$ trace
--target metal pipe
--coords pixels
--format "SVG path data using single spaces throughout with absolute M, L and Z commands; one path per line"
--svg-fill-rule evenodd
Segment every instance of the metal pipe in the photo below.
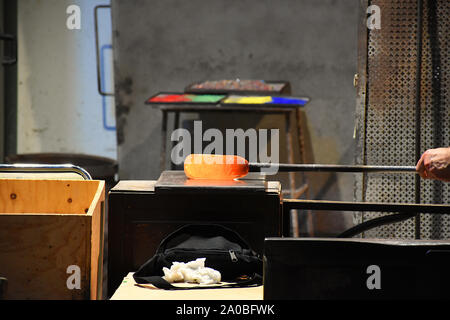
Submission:
M 351 211 L 384 212 L 394 212 L 417 213 L 446 214 L 450 214 L 450 205 L 432 204 L 417 204 L 387 203 L 365 202 L 328 201 L 318 200 L 283 199 L 283 210 L 301 209 L 299 210 L 312 209 L 310 210 L 340 211 Z
M 78 166 L 71 164 L 58 164 L 54 165 L 46 164 L 0 164 L 0 172 L 29 172 L 33 173 L 54 172 L 70 172 L 78 174 L 82 176 L 86 180 L 92 180 L 91 175 L 84 169 Z
M 416 72 L 416 85 L 415 108 L 415 154 L 416 162 L 420 159 L 421 155 L 421 86 L 422 52 L 422 31 L 423 5 L 423 0 L 417 0 L 417 49 Z M 420 177 L 416 175 L 415 180 L 415 203 L 421 203 Z M 417 214 L 415 218 L 415 238 L 420 240 L 420 214 Z
M 442 78 L 441 65 L 441 48 L 439 36 L 439 20 L 440 16 L 438 12 L 438 3 L 434 0 L 428 0 L 427 2 L 428 12 L 427 19 L 431 56 L 431 103 L 432 109 L 433 139 L 433 148 L 437 148 L 443 146 L 443 127 L 442 123 L 445 118 L 442 113 L 443 109 L 443 104 L 441 82 Z M 433 203 L 443 203 L 443 185 L 441 181 L 434 180 L 432 187 L 432 195 Z M 442 238 L 442 218 L 439 216 L 431 216 L 431 228 L 430 232 L 437 238 Z
M 340 165 L 318 164 L 284 164 L 262 163 L 249 163 L 249 169 L 253 172 L 257 172 L 264 168 L 278 168 L 278 171 L 283 172 L 293 172 L 295 171 L 300 172 L 304 171 L 321 172 L 367 172 L 365 173 L 374 172 L 385 172 L 408 173 L 416 173 L 416 168 L 413 166 L 385 166 L 363 165 Z
M 411 218 L 416 215 L 413 213 L 403 212 L 400 213 L 383 216 L 376 218 L 368 220 L 353 227 L 343 232 L 336 237 L 341 238 L 349 238 L 357 235 L 361 233 L 377 227 L 389 224 L 400 222 Z
M 114 93 L 112 93 L 104 92 L 102 86 L 101 74 L 100 65 L 99 41 L 98 22 L 98 10 L 101 9 L 108 9 L 112 7 L 109 5 L 98 5 L 94 7 L 94 20 L 95 42 L 96 61 L 97 75 L 97 85 L 99 94 L 103 96 L 114 96 Z
M 288 214 L 292 209 L 307 210 L 332 211 L 375 212 L 390 212 L 395 214 L 372 219 L 359 224 L 341 233 L 338 237 L 349 237 L 381 225 L 398 222 L 414 217 L 418 213 L 428 213 L 435 214 L 439 216 L 443 214 L 450 214 L 450 205 L 432 204 L 412 204 L 390 203 L 357 202 L 335 201 L 313 200 L 285 199 L 282 202 L 282 224 L 283 236 L 289 236 L 289 225 Z

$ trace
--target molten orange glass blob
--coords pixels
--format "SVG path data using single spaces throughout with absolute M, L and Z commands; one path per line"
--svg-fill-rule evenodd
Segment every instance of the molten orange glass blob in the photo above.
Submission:
M 247 160 L 241 157 L 232 155 L 222 155 L 200 154 L 192 154 L 185 158 L 184 167 L 184 171 L 187 177 L 191 179 L 229 180 L 236 179 L 247 175 L 249 171 L 249 165 Z

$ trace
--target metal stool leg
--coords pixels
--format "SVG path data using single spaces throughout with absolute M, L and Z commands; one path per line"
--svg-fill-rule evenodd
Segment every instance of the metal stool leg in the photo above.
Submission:
M 174 111 L 174 115 L 173 130 L 175 130 L 179 128 L 179 124 L 180 112 L 178 111 Z M 170 166 L 171 170 L 173 170 L 175 169 L 175 165 L 171 160 L 170 162 Z M 172 151 L 176 143 L 177 142 L 172 142 Z
M 300 109 L 296 107 L 296 119 L 297 131 L 299 146 L 300 155 L 302 163 L 307 163 L 306 157 L 304 137 L 302 127 L 302 117 Z M 313 214 L 311 210 L 307 210 L 307 228 L 311 237 L 315 235 L 313 231 L 314 227 L 314 219 Z M 303 189 L 307 199 L 310 199 L 310 195 L 308 183 L 306 177 L 306 175 L 303 171 L 302 175 Z M 296 195 L 296 199 L 301 195 Z
M 166 154 L 167 125 L 167 111 L 165 110 L 161 110 L 162 112 L 162 122 L 161 141 L 161 147 L 160 164 L 161 172 L 165 170 Z
M 293 143 L 292 139 L 291 120 L 292 111 L 285 114 L 286 141 L 288 154 L 288 159 L 289 163 L 294 163 Z M 291 210 L 291 220 L 293 236 L 297 238 L 299 234 L 298 229 L 298 215 L 297 210 Z M 296 185 L 295 180 L 295 172 L 289 172 L 290 191 L 291 197 L 294 197 Z

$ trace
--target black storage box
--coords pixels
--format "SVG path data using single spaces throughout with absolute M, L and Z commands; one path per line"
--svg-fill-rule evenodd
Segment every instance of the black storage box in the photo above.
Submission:
M 450 299 L 450 241 L 411 240 L 411 241 L 372 239 L 300 238 L 266 238 L 264 252 L 264 299 L 282 300 L 325 299 L 331 300 L 340 299 Z

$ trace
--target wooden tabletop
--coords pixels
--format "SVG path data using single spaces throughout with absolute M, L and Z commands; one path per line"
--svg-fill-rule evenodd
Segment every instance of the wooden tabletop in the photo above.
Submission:
M 159 289 L 150 285 L 137 285 L 133 278 L 133 273 L 129 273 L 123 280 L 121 284 L 110 299 L 113 300 L 263 300 L 263 286 L 236 288 L 219 288 L 195 290 L 169 290 Z

